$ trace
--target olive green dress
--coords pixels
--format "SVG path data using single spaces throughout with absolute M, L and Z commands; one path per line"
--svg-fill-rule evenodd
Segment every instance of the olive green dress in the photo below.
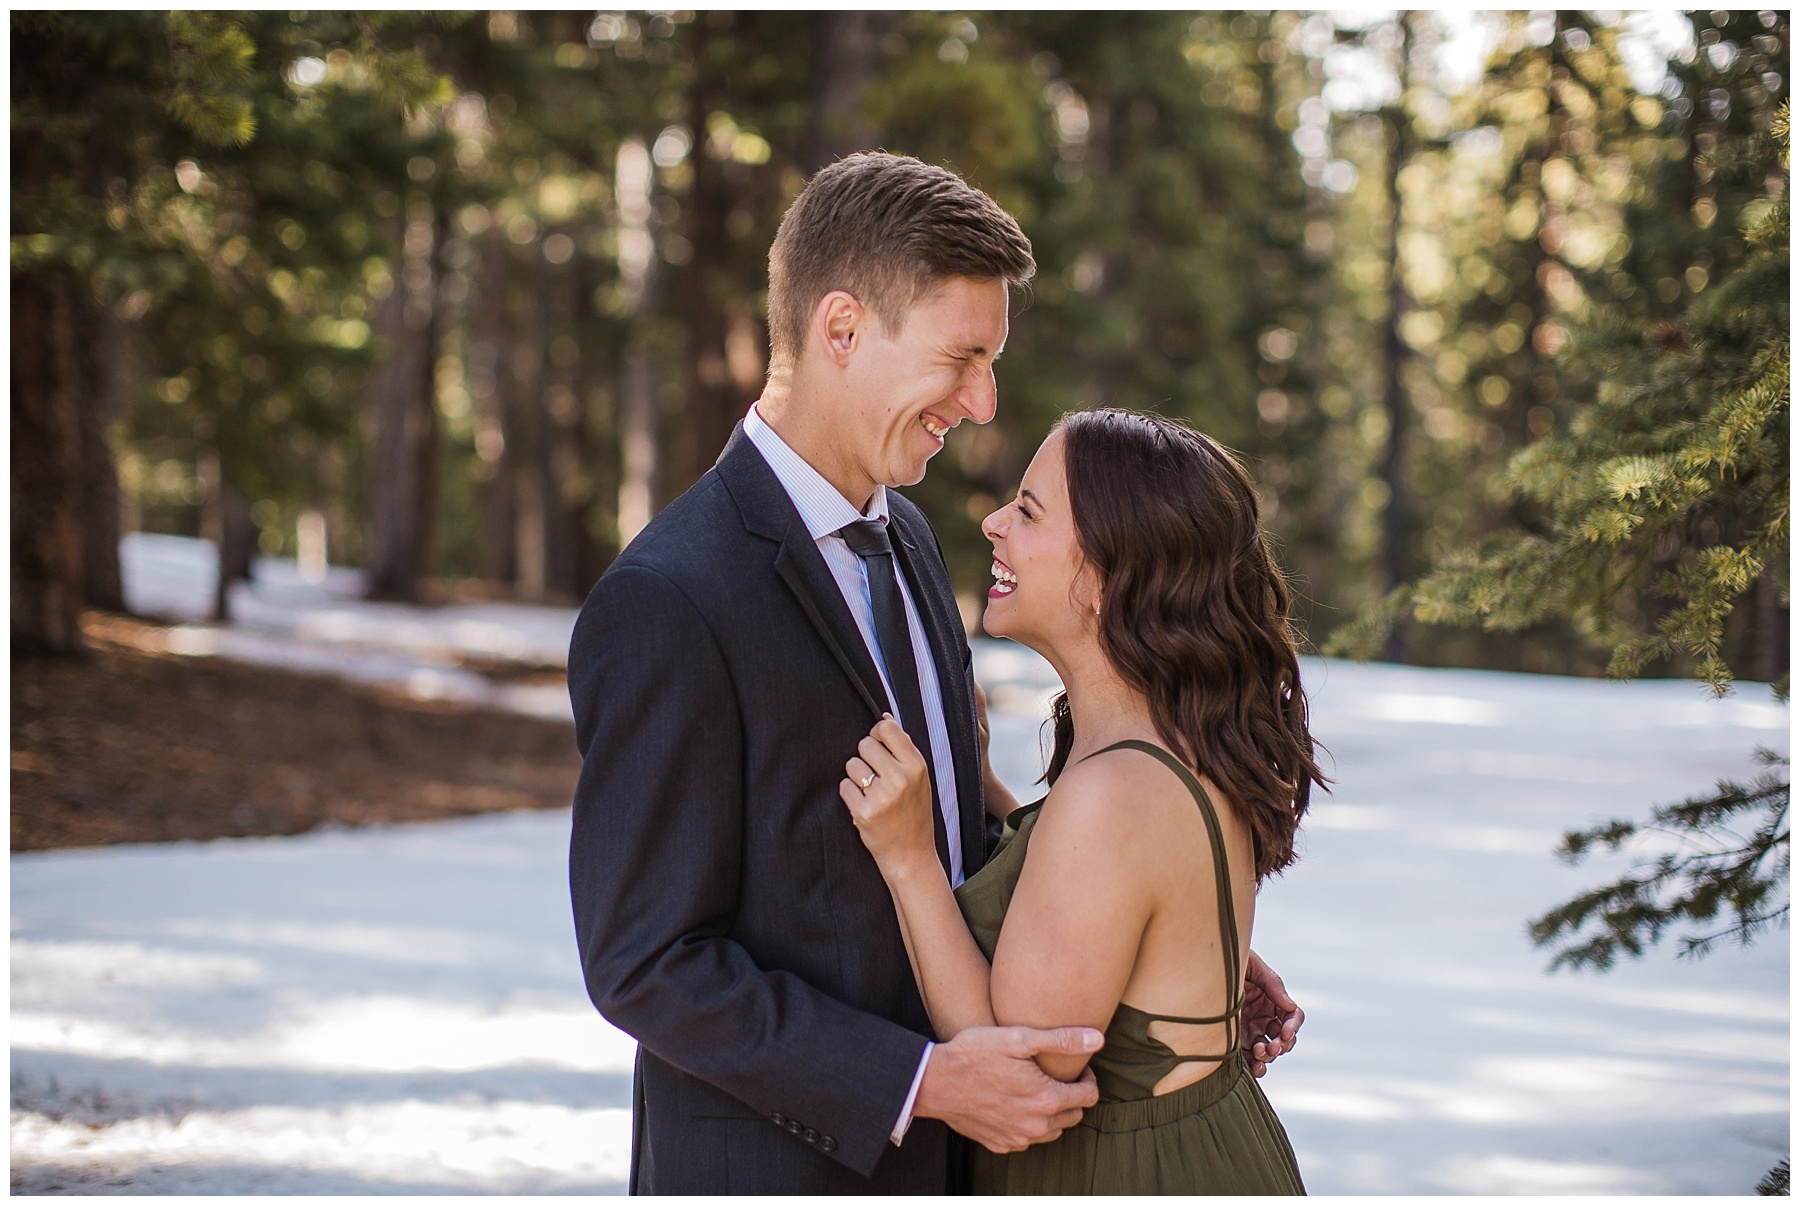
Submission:
M 1004 1156 L 975 1147 L 972 1191 L 979 1194 L 1304 1194 L 1288 1137 L 1238 1051 L 1237 1007 L 1242 990 L 1242 965 L 1222 832 L 1211 802 L 1197 778 L 1167 751 L 1144 741 L 1122 741 L 1099 752 L 1128 748 L 1152 755 L 1170 767 L 1191 791 L 1204 817 L 1213 854 L 1227 985 L 1234 985 L 1232 1006 L 1221 1016 L 1198 1018 L 1148 1014 L 1121 1002 L 1105 1032 L 1105 1046 L 1092 1060 L 1100 1101 L 1057 1140 Z M 957 889 L 957 900 L 981 950 L 991 961 L 1041 806 L 1042 801 L 1011 813 L 1000 846 L 988 864 Z M 1200 1024 L 1227 1022 L 1228 1051 L 1213 1055 L 1179 1055 L 1148 1033 L 1154 1021 Z M 1219 1068 L 1193 1085 L 1156 1097 L 1153 1088 L 1180 1063 L 1215 1062 Z

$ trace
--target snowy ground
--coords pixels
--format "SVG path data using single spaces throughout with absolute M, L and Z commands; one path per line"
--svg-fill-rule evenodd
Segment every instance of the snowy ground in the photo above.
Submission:
M 1747 775 L 1756 744 L 1787 750 L 1788 710 L 1754 692 L 1713 703 L 1687 682 L 1613 683 L 1309 661 L 1305 673 L 1338 788 L 1313 806 L 1300 865 L 1264 889 L 1255 942 L 1309 1009 L 1301 1047 L 1264 1081 L 1315 1193 L 1744 1193 L 1788 1149 L 1788 934 L 1688 964 L 1663 951 L 1606 975 L 1549 975 L 1523 936 L 1523 920 L 1605 876 L 1607 865 L 1566 868 L 1547 853 L 1560 830 L 1706 789 L 1716 777 Z M 12 1166 L 15 1191 L 98 1193 L 594 1192 L 620 1189 L 627 1164 L 630 1042 L 592 1013 L 577 975 L 565 893 L 566 813 L 518 813 L 387 829 L 14 856 L 12 860 Z M 361 604 L 350 576 L 307 587 L 287 564 L 269 562 L 237 597 L 238 627 L 177 629 L 183 650 L 329 670 L 545 714 L 567 714 L 546 697 L 507 695 L 458 664 L 461 656 L 559 661 L 572 612 L 498 605 L 424 610 Z M 1000 771 L 1023 794 L 1041 766 L 1037 719 L 1054 681 L 1035 655 L 1001 642 L 980 643 L 977 674 L 993 693 Z M 210 589 L 192 543 L 138 537 L 127 547 L 127 585 L 136 606 L 178 618 L 200 616 Z
M 168 637 L 170 651 L 331 674 L 399 688 L 417 699 L 453 699 L 537 715 L 568 718 L 571 710 L 565 687 L 493 682 L 464 663 L 502 661 L 544 666 L 564 665 L 575 615 L 571 609 L 500 603 L 475 603 L 426 608 L 362 600 L 363 580 L 357 571 L 333 567 L 322 582 L 305 582 L 291 559 L 258 558 L 253 582 L 234 584 L 231 593 L 232 625 L 223 627 L 205 622 L 211 611 L 217 567 L 216 550 L 209 542 L 133 532 L 122 540 L 122 567 L 127 605 L 140 614 L 176 622 Z

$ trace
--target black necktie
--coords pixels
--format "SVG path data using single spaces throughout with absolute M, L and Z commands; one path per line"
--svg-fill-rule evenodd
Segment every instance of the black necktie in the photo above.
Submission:
M 940 859 L 948 873 L 952 874 L 948 842 L 913 647 L 886 525 L 875 521 L 856 521 L 840 529 L 838 534 L 862 561 L 868 579 L 876 635 L 893 693 L 901 712 L 898 719 L 924 757 L 932 790 L 934 834 Z

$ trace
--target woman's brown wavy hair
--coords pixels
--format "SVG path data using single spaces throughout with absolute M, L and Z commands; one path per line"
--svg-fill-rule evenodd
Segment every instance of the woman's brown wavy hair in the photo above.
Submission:
M 1060 424 L 1067 487 L 1078 543 L 1101 583 L 1100 644 L 1118 673 L 1147 697 L 1156 731 L 1170 751 L 1222 788 L 1253 832 L 1257 880 L 1293 863 L 1295 834 L 1315 784 L 1327 785 L 1316 762 L 1290 618 L 1290 591 L 1263 537 L 1253 483 L 1239 460 L 1212 439 L 1166 417 L 1117 409 L 1097 409 L 1065 415 Z M 1054 747 L 1047 777 L 1053 783 L 1066 763 L 1075 735 L 1065 695 L 1053 703 Z

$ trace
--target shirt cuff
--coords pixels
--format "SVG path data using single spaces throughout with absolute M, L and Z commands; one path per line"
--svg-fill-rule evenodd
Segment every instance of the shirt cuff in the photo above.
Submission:
M 910 1089 L 896 1123 L 890 1136 L 890 1142 L 896 1146 L 901 1144 L 910 1126 L 916 1098 L 920 1088 L 935 1043 L 927 1042 Z

